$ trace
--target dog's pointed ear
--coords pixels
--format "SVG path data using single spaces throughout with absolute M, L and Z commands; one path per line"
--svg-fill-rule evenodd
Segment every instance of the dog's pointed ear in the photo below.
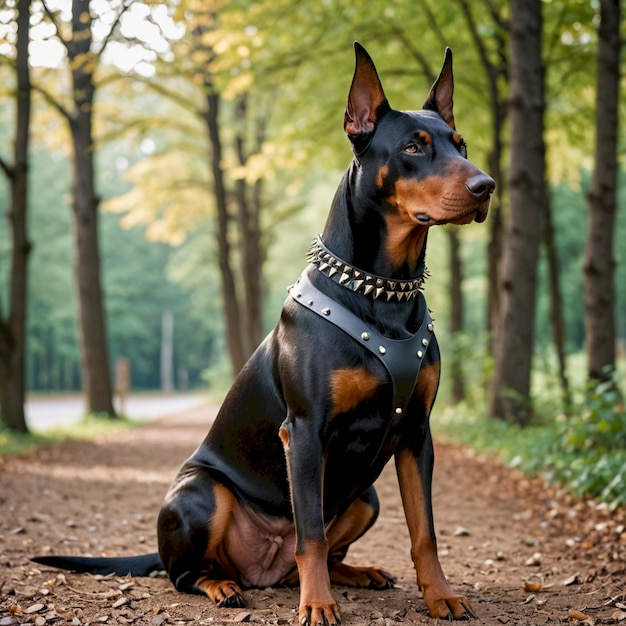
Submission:
M 390 108 L 389 104 L 386 98 L 374 64 L 368 52 L 356 41 L 354 45 L 356 58 L 355 72 L 349 94 L 348 101 L 344 117 L 344 130 L 355 146 L 363 143 L 362 139 L 369 136 L 374 129 L 376 124 Z
M 446 47 L 444 62 L 443 66 L 438 78 L 433 85 L 427 98 L 423 106 L 423 109 L 434 111 L 438 113 L 451 128 L 455 129 L 455 125 L 453 111 L 453 96 L 454 84 L 452 66 L 452 53 L 450 49 Z

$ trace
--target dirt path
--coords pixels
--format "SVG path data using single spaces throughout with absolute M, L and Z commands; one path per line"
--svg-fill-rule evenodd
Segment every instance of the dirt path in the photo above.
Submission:
M 178 594 L 166 578 L 124 579 L 62 573 L 29 563 L 28 556 L 49 553 L 128 555 L 155 551 L 155 520 L 164 494 L 182 461 L 203 438 L 214 408 L 204 407 L 91 442 L 72 442 L 43 449 L 34 454 L 0 461 L 0 626 L 24 623 L 81 625 L 86 624 L 217 625 L 247 622 L 258 624 L 296 624 L 297 590 L 269 589 L 246 592 L 246 610 L 215 609 L 205 598 Z M 610 624 L 626 617 L 626 516 L 570 501 L 535 481 L 529 481 L 487 459 L 478 458 L 462 448 L 438 444 L 434 491 L 435 512 L 441 562 L 452 586 L 470 599 L 482 625 L 529 625 L 563 623 Z M 373 530 L 352 547 L 347 559 L 353 564 L 377 564 L 399 576 L 397 588 L 386 592 L 338 588 L 335 593 L 341 605 L 344 625 L 435 624 L 426 615 L 408 554 L 409 545 L 393 468 L 388 466 L 377 485 L 383 510 Z M 574 617 L 570 609 L 588 615 Z

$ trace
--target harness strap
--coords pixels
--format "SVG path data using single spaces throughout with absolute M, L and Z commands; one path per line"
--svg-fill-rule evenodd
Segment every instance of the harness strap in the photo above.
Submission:
M 317 289 L 311 282 L 305 270 L 294 285 L 288 290 L 291 297 L 300 304 L 336 326 L 351 337 L 381 361 L 390 375 L 393 386 L 393 408 L 396 415 L 400 417 L 405 411 L 413 394 L 418 375 L 428 346 L 434 335 L 433 324 L 423 294 L 419 291 L 417 296 L 423 300 L 425 312 L 424 319 L 418 331 L 411 337 L 399 340 L 387 338 L 368 326 L 363 320 L 339 303 Z

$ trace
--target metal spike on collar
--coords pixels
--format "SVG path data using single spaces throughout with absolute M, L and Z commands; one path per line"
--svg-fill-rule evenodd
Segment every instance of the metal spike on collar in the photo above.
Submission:
M 424 266 L 421 275 L 415 279 L 403 280 L 391 279 L 366 273 L 361 270 L 350 265 L 332 254 L 323 244 L 319 236 L 311 246 L 307 255 L 307 261 L 313 265 L 326 276 L 335 282 L 357 293 L 377 299 L 384 293 L 387 302 L 408 300 L 415 296 L 419 290 L 423 288 L 424 281 L 429 274 Z

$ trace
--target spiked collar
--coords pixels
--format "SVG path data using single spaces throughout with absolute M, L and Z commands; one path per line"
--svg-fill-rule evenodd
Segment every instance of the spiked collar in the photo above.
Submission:
M 323 243 L 319 235 L 310 247 L 307 257 L 307 261 L 315 266 L 317 270 L 338 284 L 357 293 L 376 299 L 381 298 L 387 301 L 400 301 L 412 299 L 423 286 L 428 273 L 426 266 L 422 263 L 417 277 L 405 280 L 385 278 L 359 269 L 343 261 L 330 252 Z

